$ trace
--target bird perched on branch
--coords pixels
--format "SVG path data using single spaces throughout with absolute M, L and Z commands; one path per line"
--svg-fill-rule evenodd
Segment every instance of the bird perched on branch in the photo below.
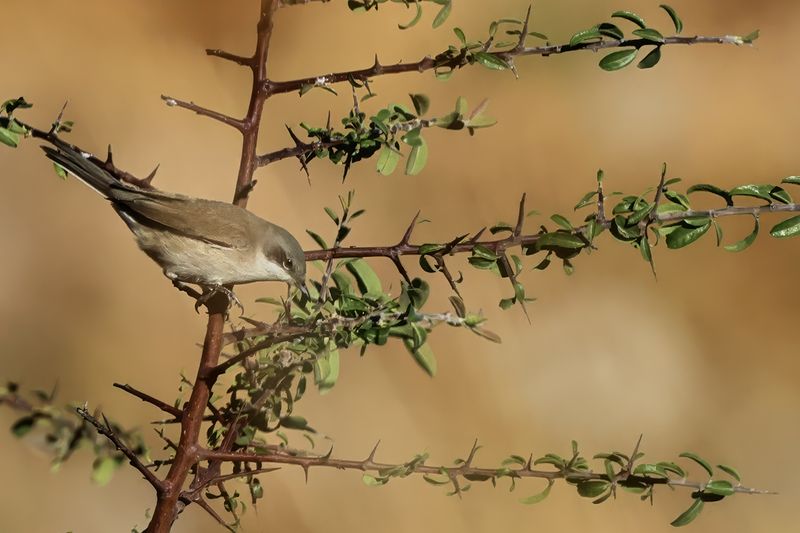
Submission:
M 241 305 L 228 286 L 259 281 L 282 281 L 297 287 L 306 294 L 305 279 L 306 268 L 303 250 L 297 240 L 286 230 L 255 215 L 242 207 L 218 201 L 200 199 L 143 188 L 124 182 L 88 159 L 89 155 L 56 138 L 51 141 L 55 147 L 42 146 L 48 158 L 107 199 L 134 235 L 138 246 L 163 269 L 164 274 L 180 289 L 192 293 L 184 284 L 197 284 L 204 290 L 197 300 L 196 309 L 217 293 L 225 293 L 231 301 Z

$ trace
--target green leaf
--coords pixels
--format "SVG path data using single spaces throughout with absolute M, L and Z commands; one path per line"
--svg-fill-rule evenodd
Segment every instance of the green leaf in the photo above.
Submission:
M 737 469 L 733 467 L 726 465 L 720 464 L 716 467 L 734 478 L 737 482 L 741 482 L 741 477 Z
M 578 236 L 570 233 L 558 232 L 552 232 L 540 235 L 536 242 L 539 248 L 545 249 L 554 248 L 580 249 L 586 246 L 585 241 Z
M 378 478 L 368 474 L 364 474 L 362 477 L 362 480 L 366 486 L 380 486 L 384 485 L 388 482 L 388 478 Z
M 324 239 L 318 234 L 317 233 L 310 230 L 306 230 L 307 234 L 312 237 L 312 238 L 320 248 L 326 249 L 328 247 Z
M 696 227 L 682 223 L 676 226 L 671 226 L 676 228 L 667 235 L 666 240 L 668 248 L 673 249 L 678 249 L 686 246 L 694 242 L 704 235 L 711 226 L 710 222 L 701 226 Z
M 727 206 L 732 206 L 733 202 L 731 194 L 727 191 L 716 186 L 709 184 L 697 184 L 692 186 L 687 189 L 687 195 L 696 192 L 706 192 L 722 197 L 726 202 Z
M 661 58 L 661 46 L 656 46 L 637 64 L 637 68 L 642 69 L 648 69 L 653 67 L 658 64 Z
M 494 70 L 505 70 L 510 68 L 509 63 L 494 54 L 487 52 L 479 51 L 474 54 L 476 61 L 485 67 Z
M 590 191 L 584 195 L 580 201 L 575 205 L 574 210 L 578 211 L 577 210 L 592 204 L 595 203 L 594 198 L 598 195 L 597 191 Z
M 643 18 L 633 12 L 629 11 L 617 11 L 612 14 L 612 18 L 622 18 L 634 23 L 643 29 L 646 28 L 646 24 Z
M 11 427 L 11 432 L 15 437 L 20 438 L 24 436 L 32 430 L 34 426 L 36 420 L 36 416 L 27 416 L 17 420 Z
M 465 46 L 467 42 L 466 39 L 465 35 L 462 29 L 458 27 L 453 27 L 453 31 L 457 37 L 461 42 L 462 46 Z
M 388 176 L 394 172 L 401 158 L 401 154 L 399 152 L 388 145 L 383 145 L 380 151 L 376 164 L 377 170 L 381 175 Z
M 588 29 L 582 30 L 576 33 L 571 37 L 570 42 L 570 46 L 575 46 L 589 40 L 598 39 L 602 39 L 602 35 L 599 30 L 599 26 L 595 26 Z
M 404 339 L 404 343 L 406 347 L 412 355 L 419 366 L 431 377 L 435 377 L 437 370 L 437 361 L 432 351 L 427 343 L 415 348 L 414 345 L 414 341 L 410 339 Z
M 452 1 L 448 0 L 440 10 L 437 14 L 433 21 L 432 26 L 434 29 L 439 27 L 446 21 L 450 14 L 452 9 Z
M 664 43 L 664 38 L 662 34 L 656 30 L 651 28 L 645 28 L 641 29 L 635 30 L 631 33 L 643 39 L 657 43 Z
M 574 229 L 571 223 L 563 216 L 559 214 L 555 214 L 550 217 L 552 221 L 558 225 L 565 230 L 570 231 Z
M 357 259 L 347 263 L 346 267 L 356 280 L 360 291 L 362 295 L 374 298 L 381 296 L 383 292 L 380 280 L 378 276 L 365 260 L 361 259 Z
M 771 235 L 776 238 L 785 238 L 797 236 L 800 232 L 800 216 L 796 216 L 776 224 L 770 231 Z
M 554 480 L 548 480 L 548 484 L 546 488 L 541 492 L 525 498 L 519 499 L 520 503 L 527 505 L 531 505 L 539 503 L 547 498 L 550 493 L 551 489 L 554 484 Z
M 692 522 L 699 515 L 703 508 L 704 504 L 703 500 L 696 498 L 690 507 L 674 520 L 670 523 L 674 527 L 679 527 L 684 526 Z
M 339 377 L 340 367 L 340 357 L 338 349 L 333 349 L 328 351 L 320 359 L 326 361 L 327 369 L 326 375 L 321 377 L 317 384 L 320 394 L 325 394 L 331 390 L 335 385 Z
M 409 95 L 412 101 L 412 103 L 418 115 L 422 116 L 427 112 L 430 106 L 430 100 L 428 96 L 424 94 L 417 94 L 411 94 Z
M 770 193 L 775 186 L 768 184 L 750 184 L 736 187 L 730 191 L 731 196 L 746 196 L 759 198 L 771 202 L 772 198 Z
M 790 176 L 788 177 L 783 179 L 782 182 L 783 183 L 791 184 L 800 185 L 800 176 Z
M 416 8 L 416 13 L 413 19 L 409 23 L 405 24 L 398 24 L 398 29 L 404 30 L 412 27 L 418 23 L 421 18 L 422 14 L 422 8 L 419 0 L 415 0 L 414 4 Z
M 708 483 L 703 491 L 705 492 L 713 494 L 720 496 L 729 496 L 734 494 L 734 490 L 733 486 L 730 481 L 724 480 L 715 480 Z
M 91 476 L 92 481 L 101 487 L 107 485 L 111 480 L 120 463 L 114 457 L 102 457 L 104 458 L 99 458 L 94 461 Z
M 636 57 L 638 50 L 634 48 L 633 49 L 629 49 L 613 52 L 607 55 L 599 61 L 599 65 L 603 70 L 610 71 L 615 71 L 623 68 L 629 65 Z
M 742 42 L 746 44 L 750 44 L 759 38 L 760 34 L 760 30 L 756 30 L 742 38 Z
M 711 465 L 706 461 L 697 455 L 693 453 L 689 452 L 684 452 L 679 455 L 679 457 L 687 458 L 695 462 L 705 469 L 709 476 L 713 476 L 713 471 Z
M 0 143 L 4 144 L 13 148 L 17 147 L 20 139 L 20 135 L 8 129 L 0 127 Z
M 671 19 L 674 25 L 676 33 L 680 34 L 683 29 L 683 22 L 677 14 L 675 10 L 670 6 L 662 3 L 659 7 L 663 9 L 667 12 Z
M 288 416 L 281 418 L 280 425 L 288 429 L 307 430 L 311 429 L 308 425 L 307 421 L 304 417 L 294 415 Z
M 586 481 L 582 481 L 577 484 L 577 491 L 580 496 L 588 498 L 594 498 L 601 495 L 609 488 L 610 484 L 608 481 L 602 480 L 590 480 Z
M 756 216 L 754 216 L 755 222 L 753 231 L 746 237 L 737 243 L 724 246 L 725 250 L 732 252 L 740 252 L 746 249 L 751 246 L 756 239 L 758 235 L 760 227 L 759 218 Z
M 426 141 L 421 137 L 418 139 L 422 142 L 418 145 L 413 147 L 409 155 L 406 166 L 405 173 L 411 176 L 419 174 L 422 171 L 426 164 L 428 159 L 428 147 Z
M 68 176 L 67 172 L 62 166 L 57 163 L 54 162 L 53 164 L 55 172 L 61 179 L 66 180 Z
M 611 23 L 604 22 L 597 26 L 597 31 L 601 34 L 612 38 L 618 40 L 624 40 L 624 34 L 621 29 L 617 26 Z

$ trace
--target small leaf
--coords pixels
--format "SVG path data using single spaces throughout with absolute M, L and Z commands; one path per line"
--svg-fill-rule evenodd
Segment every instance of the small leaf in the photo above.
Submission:
M 721 464 L 717 465 L 717 469 L 718 468 L 735 479 L 737 482 L 741 482 L 741 477 L 737 469 L 726 465 Z
M 725 250 L 732 252 L 740 252 L 746 249 L 751 246 L 756 239 L 758 235 L 760 227 L 759 218 L 755 215 L 755 223 L 753 231 L 746 237 L 737 243 L 724 246 Z
M 692 522 L 699 515 L 703 508 L 704 503 L 702 499 L 696 498 L 690 507 L 674 520 L 670 523 L 674 527 L 679 527 L 684 526 Z
M 656 46 L 637 64 L 637 68 L 642 69 L 648 69 L 653 67 L 658 64 L 661 58 L 661 46 Z
M 770 231 L 771 235 L 776 238 L 786 238 L 800 235 L 800 216 L 796 216 L 776 224 Z
M 487 52 L 479 51 L 474 54 L 476 61 L 485 67 L 494 70 L 505 70 L 510 68 L 509 63 L 494 54 Z
M 368 474 L 364 474 L 362 477 L 362 480 L 366 486 L 380 486 L 384 485 L 388 482 L 388 478 L 378 478 Z
M 783 179 L 782 182 L 783 183 L 791 184 L 800 185 L 800 176 L 790 176 L 788 177 Z
M 651 28 L 645 28 L 641 29 L 635 30 L 631 33 L 643 39 L 657 43 L 664 43 L 664 38 L 662 34 L 656 30 Z
M 15 437 L 20 438 L 24 436 L 32 430 L 36 421 L 36 417 L 32 416 L 26 416 L 16 421 L 11 428 L 11 432 Z
M 629 65 L 636 57 L 638 50 L 634 48 L 633 49 L 629 49 L 613 52 L 607 55 L 599 61 L 599 65 L 603 70 L 610 71 L 615 71 L 623 68 Z
M 396 168 L 401 158 L 401 154 L 399 152 L 388 145 L 384 145 L 381 149 L 377 161 L 376 166 L 377 170 L 381 175 L 388 176 L 392 174 Z
M 61 179 L 66 180 L 68 176 L 67 172 L 62 166 L 57 163 L 54 162 L 53 164 L 55 172 Z
M 570 233 L 556 232 L 542 234 L 537 240 L 536 243 L 539 247 L 544 249 L 553 248 L 558 248 L 579 249 L 585 247 L 586 243 L 578 236 Z
M 467 43 L 465 35 L 462 29 L 458 27 L 453 27 L 453 31 L 457 37 L 461 42 L 463 47 Z
M 697 184 L 692 186 L 687 189 L 687 193 L 690 194 L 694 192 L 706 192 L 722 197 L 726 202 L 727 206 L 732 206 L 733 202 L 731 194 L 727 191 L 716 186 L 709 184 Z
M 683 452 L 678 456 L 681 457 L 690 459 L 695 462 L 701 466 L 705 469 L 709 476 L 713 476 L 713 471 L 711 465 L 706 461 L 697 455 L 693 453 L 689 452 Z
M 759 38 L 760 34 L 760 30 L 756 30 L 742 38 L 742 42 L 746 44 L 750 44 Z
M 548 480 L 548 484 L 546 488 L 541 492 L 525 498 L 519 499 L 520 503 L 527 505 L 531 505 L 539 503 L 547 498 L 554 484 L 554 480 Z
M 636 14 L 630 11 L 617 11 L 612 14 L 612 18 L 622 18 L 634 23 L 641 28 L 646 28 L 646 24 L 643 18 Z
M 592 204 L 595 203 L 594 198 L 598 195 L 597 191 L 590 191 L 584 195 L 580 201 L 575 205 L 574 210 L 578 211 L 577 210 Z
M 404 344 L 421 368 L 431 377 L 435 377 L 437 370 L 437 361 L 432 351 L 427 343 L 424 344 L 416 348 L 414 346 L 414 341 L 410 339 L 404 339 Z
M 307 234 L 312 237 L 312 238 L 320 248 L 327 249 L 328 247 L 324 239 L 318 234 L 310 230 L 306 230 Z
M 565 230 L 570 231 L 574 229 L 571 223 L 563 216 L 558 214 L 555 214 L 550 217 L 552 221 L 558 225 Z
M 736 187 L 730 191 L 731 196 L 746 196 L 759 198 L 771 202 L 772 198 L 770 193 L 775 186 L 768 184 L 750 184 Z
M 672 226 L 673 230 L 667 235 L 666 240 L 668 248 L 673 249 L 678 249 L 686 246 L 694 242 L 704 235 L 708 230 L 712 224 L 708 223 L 698 227 L 681 224 L 676 226 Z
M 618 40 L 624 40 L 624 34 L 621 29 L 617 26 L 611 23 L 602 23 L 597 26 L 597 31 L 601 34 L 612 38 Z
M 577 485 L 578 494 L 583 497 L 590 498 L 595 498 L 601 495 L 609 488 L 610 484 L 608 481 L 602 480 L 589 480 L 580 482 Z
M 99 458 L 94 462 L 91 476 L 92 481 L 101 487 L 107 485 L 111 480 L 115 471 L 119 467 L 119 462 L 112 457 L 102 457 L 104 458 Z
M 703 491 L 705 492 L 713 494 L 720 496 L 729 496 L 734 494 L 734 490 L 733 486 L 730 481 L 724 480 L 715 480 L 708 483 Z
M 0 127 L 0 143 L 4 144 L 13 148 L 15 148 L 19 145 L 20 135 L 8 129 Z
M 415 0 L 414 4 L 416 8 L 416 13 L 413 19 L 408 23 L 404 25 L 402 24 L 398 24 L 398 29 L 404 30 L 412 27 L 418 23 L 421 18 L 422 14 L 422 8 L 419 0 Z
M 413 176 L 419 174 L 426 165 L 428 157 L 428 147 L 423 137 L 418 137 L 421 142 L 418 146 L 413 146 L 408 158 L 405 171 L 407 175 Z
M 430 100 L 428 96 L 423 94 L 409 94 L 413 105 L 418 115 L 422 116 L 427 112 L 430 106 Z
M 433 21 L 432 26 L 434 29 L 439 27 L 446 21 L 450 14 L 452 9 L 452 1 L 448 0 L 440 10 L 437 14 Z
M 660 7 L 666 11 L 670 17 L 675 27 L 676 33 L 680 34 L 683 29 L 683 22 L 677 14 L 675 10 L 670 6 L 662 3 L 659 7 Z
M 383 294 L 381 283 L 378 276 L 365 260 L 360 259 L 346 263 L 346 267 L 356 280 L 360 291 L 362 295 L 376 298 Z
M 575 46 L 586 41 L 596 39 L 603 39 L 598 26 L 593 27 L 585 30 L 579 31 L 572 36 L 570 40 L 570 46 Z

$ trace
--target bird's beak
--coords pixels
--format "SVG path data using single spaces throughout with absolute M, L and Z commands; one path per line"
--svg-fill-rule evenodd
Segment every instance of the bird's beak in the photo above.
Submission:
M 300 291 L 305 297 L 306 299 L 311 300 L 311 297 L 307 287 L 304 282 L 300 281 L 296 282 L 297 287 Z

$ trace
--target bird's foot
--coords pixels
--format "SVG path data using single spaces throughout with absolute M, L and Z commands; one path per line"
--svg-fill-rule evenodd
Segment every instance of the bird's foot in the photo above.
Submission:
M 244 311 L 244 308 L 237 296 L 233 292 L 233 291 L 222 285 L 215 285 L 208 288 L 204 286 L 204 292 L 196 298 L 195 310 L 198 311 L 200 307 L 208 302 L 214 297 L 219 294 L 224 294 L 227 298 L 228 302 L 226 310 L 235 304 L 240 310 L 243 315 Z

